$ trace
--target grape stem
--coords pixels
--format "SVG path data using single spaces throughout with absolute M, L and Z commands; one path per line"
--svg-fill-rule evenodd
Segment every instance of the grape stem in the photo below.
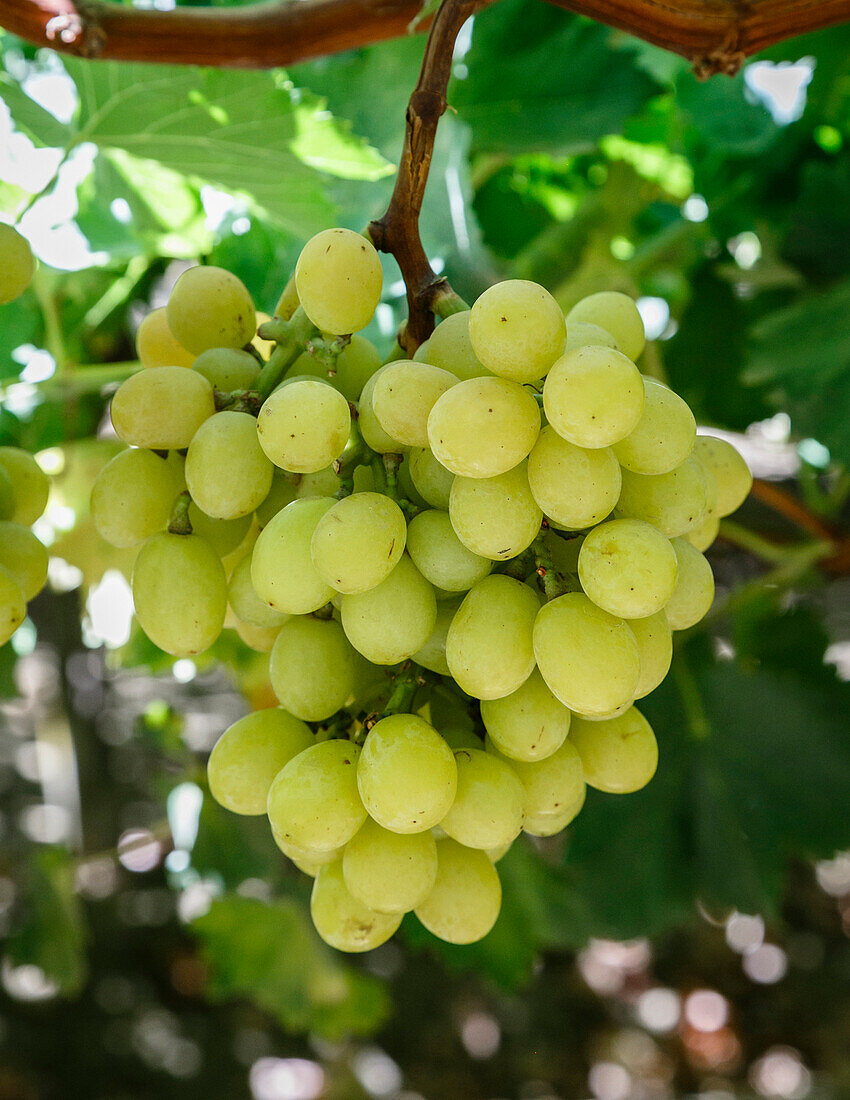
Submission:
M 193 529 L 188 514 L 189 507 L 192 502 L 189 492 L 185 489 L 175 499 L 167 529 L 169 533 L 180 535 L 192 535 Z
M 276 341 L 276 346 L 257 379 L 256 391 L 263 400 L 276 388 L 288 368 L 305 348 L 309 340 L 320 335 L 318 330 L 300 306 L 288 321 L 276 318 L 262 324 L 258 331 L 261 338 Z

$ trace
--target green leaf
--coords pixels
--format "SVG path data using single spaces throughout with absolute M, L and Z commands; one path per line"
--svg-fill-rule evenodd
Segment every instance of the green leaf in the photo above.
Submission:
M 72 128 L 61 122 L 27 95 L 8 74 L 4 73 L 0 75 L 0 98 L 8 108 L 16 128 L 27 136 L 37 145 L 46 147 L 65 148 L 71 143 L 73 136 Z
M 676 102 L 682 121 L 711 153 L 739 156 L 754 156 L 764 153 L 778 138 L 782 132 L 764 105 L 750 101 L 742 74 L 729 78 L 700 81 L 689 71 L 681 73 L 676 82 Z

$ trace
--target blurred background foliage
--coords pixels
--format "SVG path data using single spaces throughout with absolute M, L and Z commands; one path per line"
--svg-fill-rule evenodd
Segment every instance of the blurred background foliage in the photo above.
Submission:
M 42 262 L 31 291 L 0 311 L 0 441 L 30 448 L 57 480 L 38 533 L 51 545 L 51 584 L 0 658 L 0 936 L 0 1099 L 166 1100 L 170 1096 L 431 1100 L 677 1097 L 850 1097 L 850 628 L 848 517 L 850 423 L 850 25 L 786 42 L 747 64 L 739 76 L 698 83 L 681 58 L 532 0 L 501 0 L 462 32 L 420 228 L 433 263 L 468 301 L 497 277 L 536 278 L 566 306 L 595 289 L 618 288 L 637 296 L 651 340 L 641 366 L 680 390 L 708 429 L 732 433 L 763 485 L 712 550 L 719 600 L 707 622 L 681 639 L 671 677 L 646 703 L 662 749 L 658 775 L 644 792 L 619 799 L 592 792 L 585 811 L 558 841 L 516 844 L 502 864 L 505 906 L 493 933 L 469 949 L 437 944 L 409 917 L 398 939 L 363 959 L 342 959 L 316 940 L 305 911 L 310 883 L 286 865 L 261 823 L 221 812 L 205 793 L 204 759 L 219 733 L 248 707 L 271 704 L 263 660 L 227 631 L 209 660 L 173 662 L 132 629 L 127 583 L 133 557 L 101 543 L 86 513 L 92 478 L 118 447 L 108 425 L 108 396 L 134 366 L 133 330 L 188 264 L 202 257 L 238 273 L 262 310 L 272 310 L 305 238 L 331 223 L 360 229 L 386 205 L 423 43 L 415 36 L 270 74 L 70 61 L 0 36 L 0 214 L 27 234 Z M 387 350 L 402 315 L 403 288 L 389 259 L 385 298 L 369 336 Z

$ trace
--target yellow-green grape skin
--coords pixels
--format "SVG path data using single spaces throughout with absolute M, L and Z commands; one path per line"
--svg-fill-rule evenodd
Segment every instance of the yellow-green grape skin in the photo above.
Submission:
M 556 814 L 542 814 L 536 815 L 526 814 L 523 830 L 526 834 L 537 837 L 547 837 L 555 835 L 561 832 L 577 817 L 584 805 L 586 797 L 586 786 L 583 786 L 581 793 L 577 799 L 562 811 Z
M 344 846 L 324 851 L 301 847 L 288 841 L 282 837 L 272 828 L 271 833 L 276 845 L 298 868 L 314 879 L 322 867 L 340 860 L 344 851 Z
M 397 471 L 397 482 L 399 494 L 411 502 L 418 509 L 428 507 L 428 503 L 419 493 L 412 479 L 410 469 L 410 450 L 403 457 Z
M 696 424 L 693 414 L 685 401 L 668 387 L 654 379 L 643 376 L 642 380 L 645 396 L 643 413 L 629 434 L 613 445 L 614 452 L 622 467 L 638 474 L 657 475 L 669 472 L 686 460 L 693 450 L 696 433 Z
M 336 503 L 329 498 L 309 498 L 295 501 L 276 514 L 262 530 L 254 547 L 251 568 L 251 579 L 256 592 L 261 599 L 279 611 L 292 615 L 311 614 L 329 602 L 334 590 L 315 569 L 311 553 L 311 541 L 316 527 L 320 520 Z
M 658 764 L 658 747 L 652 728 L 644 716 L 634 707 L 630 707 L 624 714 L 604 721 L 588 722 L 579 717 L 575 717 L 570 738 L 581 759 L 587 784 L 606 793 L 627 794 L 640 790 L 652 779 Z
M 350 402 L 357 402 L 367 381 L 381 367 L 381 357 L 376 347 L 365 337 L 354 334 L 349 343 L 338 355 L 336 361 L 336 374 L 333 380 L 335 386 Z
M 438 870 L 434 887 L 426 899 L 413 911 L 426 929 L 442 940 L 456 944 L 469 944 L 482 939 L 492 928 L 499 914 L 502 894 L 498 873 L 485 851 L 465 847 L 448 837 L 437 841 Z
M 583 298 L 566 315 L 567 327 L 575 323 L 586 323 L 595 324 L 612 335 L 619 345 L 621 351 L 632 361 L 636 361 L 643 350 L 645 343 L 645 334 L 642 319 L 635 303 L 628 295 L 613 291 L 602 291 Z
M 469 319 L 469 337 L 478 359 L 496 375 L 520 383 L 530 383 L 543 377 L 563 351 L 566 339 L 566 327 L 562 311 L 550 293 L 537 283 L 524 280 L 506 280 L 490 287 L 481 294 L 472 307 Z
M 541 675 L 552 692 L 566 707 L 583 714 L 604 716 L 633 699 L 640 675 L 639 651 L 634 635 L 626 622 L 599 608 L 581 593 L 569 593 L 553 600 L 540 609 L 534 625 L 534 652 Z
M 404 444 L 390 436 L 382 427 L 374 411 L 372 401 L 375 386 L 386 367 L 382 367 L 367 380 L 362 391 L 358 406 L 359 419 L 358 426 L 364 441 L 370 449 L 379 453 L 403 453 L 406 449 Z
M 187 350 L 177 341 L 168 324 L 166 309 L 163 307 L 152 310 L 142 320 L 136 332 L 135 341 L 137 356 L 143 367 L 148 368 L 166 366 L 192 367 L 196 356 Z
M 299 305 L 299 301 L 294 274 L 288 281 L 281 292 L 280 296 L 274 310 L 274 315 L 286 321 L 290 320 L 296 311 Z
M 264 501 L 257 507 L 255 514 L 260 527 L 266 527 L 271 519 L 287 505 L 296 499 L 297 487 L 299 483 L 298 475 L 288 476 L 280 470 L 274 469 L 271 487 Z
M 10 520 L 14 514 L 16 506 L 15 492 L 13 487 L 11 478 L 4 467 L 0 467 L 0 520 Z
M 520 554 L 532 543 L 539 533 L 543 517 L 542 511 L 532 495 L 527 476 L 527 465 L 524 461 L 512 470 L 491 478 L 455 478 L 450 495 L 449 513 L 454 530 L 461 542 L 474 553 L 493 560 L 507 560 Z
M 430 340 L 425 340 L 414 352 L 412 357 L 414 362 L 427 363 L 428 361 L 428 351 Z
M 251 561 L 252 555 L 249 551 L 238 563 L 231 574 L 228 586 L 228 601 L 234 613 L 243 623 L 253 626 L 268 629 L 280 628 L 289 616 L 266 604 L 257 594 L 251 579 Z
M 340 612 L 341 623 L 347 637 L 356 650 L 374 664 L 387 665 L 395 664 L 410 657 L 426 643 L 434 628 L 437 612 L 436 599 L 432 586 L 419 572 L 406 553 L 400 559 L 390 574 L 380 584 L 366 592 L 342 596 Z
M 486 850 L 486 854 L 493 864 L 497 863 L 505 856 L 512 846 L 513 840 L 505 844 Z
M 617 503 L 621 493 L 621 471 L 613 452 L 610 448 L 587 449 L 578 447 L 561 438 L 550 425 L 541 430 L 540 436 L 529 456 L 527 474 L 531 492 L 539 507 L 554 523 L 569 529 L 580 529 L 597 524 L 609 515 Z
M 323 332 L 340 335 L 358 332 L 368 325 L 380 300 L 383 280 L 380 258 L 370 240 L 348 229 L 332 228 L 315 235 L 305 245 L 296 264 L 295 280 L 299 301 L 310 320 Z
M 337 390 L 317 380 L 298 380 L 278 389 L 263 404 L 257 420 L 257 431 L 262 449 L 275 465 L 290 472 L 309 473 L 324 469 L 342 454 L 348 441 L 351 420 L 348 402 Z
M 707 516 L 695 527 L 682 536 L 698 550 L 704 553 L 713 544 L 719 534 L 720 518 L 715 514 Z
M 26 451 L 16 447 L 6 446 L 0 448 L 0 468 L 8 475 L 11 485 L 14 502 L 14 510 L 8 518 L 25 526 L 29 526 L 42 515 L 47 504 L 50 487 L 50 481 L 33 456 Z
M 501 698 L 481 701 L 481 717 L 491 741 L 501 754 L 512 760 L 531 762 L 544 759 L 557 751 L 566 739 L 570 730 L 571 712 L 550 691 L 538 670 L 534 669 L 526 681 L 512 693 Z
M 234 813 L 245 815 L 259 815 L 267 812 L 268 794 L 274 778 L 291 759 L 316 742 L 307 724 L 278 707 L 260 710 L 242 717 L 222 734 L 213 749 L 208 762 L 207 773 L 211 793 L 218 803 Z
M 249 413 L 234 411 L 221 411 L 201 425 L 190 443 L 186 457 L 185 472 L 187 486 L 193 499 L 200 509 L 213 518 L 233 519 L 250 514 L 263 502 L 271 487 L 273 466 L 258 443 L 256 421 Z
M 196 266 L 185 271 L 177 280 L 171 292 L 166 308 L 168 325 L 180 345 L 197 355 L 211 348 L 227 347 L 242 348 L 252 340 L 256 331 L 256 312 L 249 292 L 241 280 L 230 272 L 216 266 Z
M 94 524 L 101 537 L 114 546 L 123 548 L 137 545 L 166 526 L 177 495 L 182 489 L 182 479 L 175 464 L 145 449 L 133 448 L 118 453 L 99 472 L 92 487 L 90 510 Z
M 469 550 L 457 537 L 448 514 L 444 511 L 426 510 L 414 517 L 409 524 L 407 535 L 407 549 L 414 563 L 424 577 L 434 585 L 448 592 L 461 592 L 467 590 L 490 573 L 492 566 L 492 561 Z
M 372 407 L 379 424 L 386 433 L 406 446 L 424 447 L 428 445 L 428 417 L 438 398 L 458 382 L 457 378 L 449 372 L 428 364 L 407 360 L 400 360 L 388 363 L 376 379 L 372 392 Z
M 12 225 L 0 224 L 0 304 L 6 304 L 20 297 L 30 284 L 34 275 L 36 264 L 29 242 Z
M 224 392 L 246 389 L 251 389 L 256 383 L 260 369 L 260 365 L 252 354 L 238 348 L 216 348 L 208 349 L 195 358 L 191 365 L 193 369 L 204 376 L 217 391 Z
M 393 500 L 381 494 L 369 492 L 352 494 L 338 501 L 321 517 L 314 530 L 311 541 L 312 562 L 319 575 L 338 592 L 349 594 L 365 592 L 376 587 L 389 576 L 401 558 L 405 547 L 407 527 L 403 512 Z
M 718 490 L 717 517 L 724 517 L 737 510 L 746 498 L 752 487 L 752 475 L 744 459 L 732 444 L 721 438 L 710 436 L 698 436 L 695 443 L 695 454 L 706 468 L 714 475 Z
M 435 882 L 437 871 L 437 853 L 435 840 L 429 830 L 408 835 L 388 830 L 368 818 L 359 831 L 347 844 L 342 861 L 342 868 L 345 885 L 354 898 L 371 909 L 381 913 L 400 914 L 410 911 L 427 897 Z
M 296 488 L 296 499 L 319 496 L 324 497 L 335 497 L 342 484 L 340 478 L 331 465 L 319 471 L 298 475 L 300 479 Z
M 713 574 L 710 564 L 703 554 L 683 538 L 676 538 L 672 543 L 678 562 L 678 580 L 672 595 L 665 608 L 665 613 L 671 628 L 675 630 L 684 630 L 694 625 L 702 619 L 710 608 L 714 600 L 715 586 Z
M 453 677 L 462 690 L 481 700 L 500 698 L 515 691 L 531 674 L 535 661 L 532 643 L 532 632 L 535 618 L 540 606 L 535 592 L 523 583 L 503 575 L 490 575 L 475 585 L 467 595 L 454 617 L 447 635 L 446 658 Z
M 487 377 L 469 379 L 458 383 L 441 396 L 433 406 L 428 421 L 428 434 L 431 452 L 444 466 L 457 475 L 473 477 L 492 477 L 512 469 L 529 454 L 540 432 L 540 413 L 534 398 L 518 384 L 503 378 Z
M 312 744 L 290 759 L 275 776 L 268 791 L 267 810 L 272 829 L 284 840 L 303 848 L 324 851 L 342 846 L 352 838 L 366 819 L 366 811 L 358 793 L 357 774 L 360 748 L 350 741 L 335 739 Z
M 25 601 L 29 601 L 40 592 L 47 580 L 48 554 L 44 546 L 28 527 L 9 521 L 0 521 L 0 563 L 21 588 Z
M 628 435 L 639 421 L 644 405 L 644 387 L 640 373 L 630 359 L 614 349 L 591 345 L 568 352 L 555 362 L 545 380 L 543 390 L 543 405 L 548 422 L 561 437 L 581 447 L 594 448 L 610 446 Z
M 567 327 L 567 335 L 564 353 L 586 347 L 607 347 L 619 351 L 621 350 L 617 341 L 613 335 L 594 323 L 572 322 Z
M 200 425 L 215 413 L 213 390 L 206 378 L 196 372 L 175 366 L 163 366 L 146 369 L 130 377 L 123 382 L 112 399 L 111 416 L 116 433 L 125 443 L 154 450 L 176 450 L 188 447 Z
M 357 665 L 356 655 L 338 623 L 332 620 L 321 620 L 308 616 L 297 616 L 289 619 L 281 628 L 271 653 L 269 671 L 272 689 L 283 707 L 304 721 L 323 721 L 344 706 L 354 691 Z
M 455 753 L 460 750 L 478 750 L 482 748 L 483 742 L 469 727 L 459 726 L 448 726 L 440 729 L 441 736 Z M 433 713 L 434 708 L 432 703 L 431 708 Z
M 616 508 L 618 516 L 642 520 L 653 525 L 670 539 L 684 535 L 702 522 L 708 502 L 708 490 L 704 473 L 698 460 L 692 454 L 679 466 L 667 473 L 658 475 L 639 475 L 623 469 L 621 493 Z
M 245 516 L 230 520 L 224 520 L 208 516 L 193 502 L 189 505 L 188 516 L 194 534 L 198 535 L 208 542 L 219 557 L 223 558 L 238 548 L 248 535 L 251 524 L 251 516 Z
M 132 589 L 137 619 L 150 640 L 162 650 L 176 657 L 189 657 L 207 650 L 218 637 L 223 626 L 227 601 L 227 587 L 224 569 L 219 558 L 209 543 L 197 535 L 181 535 L 164 532 L 153 536 L 144 543 L 136 559 L 132 577 Z
M 472 346 L 469 334 L 470 311 L 466 310 L 449 316 L 438 324 L 427 344 L 424 361 L 451 372 L 460 380 L 477 377 L 482 377 L 491 374 L 478 358 Z
M 618 519 L 605 522 L 592 529 L 583 541 L 578 560 L 578 575 L 585 593 L 594 603 L 614 615 L 629 619 L 635 619 L 654 614 L 662 609 L 674 592 L 678 572 L 676 554 L 669 539 L 648 523 L 631 519 Z
M 0 565 L 0 645 L 5 644 L 11 637 L 24 620 L 26 616 L 26 602 L 20 587 L 10 573 L 4 567 Z
M 439 824 L 446 834 L 467 847 L 483 849 L 495 848 L 511 841 L 521 832 L 524 818 L 525 790 L 519 778 L 508 762 L 484 751 L 483 747 L 475 750 L 460 750 L 455 752 L 457 771 L 457 792 L 451 808 Z
M 234 615 L 232 624 L 233 628 L 242 642 L 251 649 L 260 653 L 270 653 L 277 639 L 280 627 L 259 627 L 253 624 L 244 622 Z
M 411 479 L 416 490 L 426 503 L 432 507 L 446 510 L 449 506 L 450 494 L 455 475 L 444 467 L 434 456 L 428 447 L 412 449 L 409 455 L 409 470 Z
M 628 621 L 637 643 L 640 661 L 640 675 L 634 695 L 636 699 L 643 698 L 657 687 L 666 677 L 672 661 L 672 633 L 664 610 L 651 616 Z
M 454 597 L 446 600 L 439 600 L 437 604 L 437 615 L 433 631 L 422 647 L 413 654 L 411 659 L 417 664 L 429 670 L 444 676 L 451 676 L 445 654 L 447 633 L 452 620 L 461 602 L 461 597 Z
M 570 738 L 564 741 L 554 753 L 539 761 L 508 761 L 524 788 L 526 814 L 532 819 L 561 817 L 567 810 L 583 801 L 585 781 L 581 760 Z M 492 754 L 495 746 L 489 745 L 489 750 Z M 495 753 L 496 758 L 504 759 L 499 753 Z
M 401 922 L 402 914 L 383 914 L 371 909 L 353 897 L 346 887 L 343 878 L 342 861 L 338 860 L 319 869 L 314 881 L 310 905 L 312 920 L 318 934 L 330 946 L 341 951 L 356 953 L 372 950 L 389 940 Z
M 357 768 L 357 779 L 360 796 L 371 818 L 390 831 L 401 833 L 417 833 L 426 831 L 439 823 L 451 807 L 457 789 L 457 767 L 452 750 L 432 726 L 419 716 L 411 714 L 395 714 L 379 720 L 367 735 Z

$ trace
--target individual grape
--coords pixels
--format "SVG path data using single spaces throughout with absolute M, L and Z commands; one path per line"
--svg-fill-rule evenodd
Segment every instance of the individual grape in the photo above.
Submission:
M 521 832 L 524 818 L 525 793 L 523 785 L 509 763 L 480 749 L 456 751 L 455 756 L 457 768 L 457 791 L 454 802 L 439 824 L 446 834 L 467 847 L 485 849 L 495 848 L 511 841 Z
M 311 554 L 311 541 L 316 527 L 323 516 L 334 506 L 335 501 L 325 498 L 309 498 L 294 501 L 274 516 L 261 532 L 254 547 L 251 569 L 252 583 L 260 599 L 279 611 L 292 615 L 308 614 L 319 609 L 329 602 L 334 590 L 315 569 Z
M 0 467 L 0 520 L 10 520 L 14 514 L 16 506 L 15 494 L 11 478 L 5 469 L 6 468 Z
M 472 307 L 469 319 L 469 337 L 478 359 L 495 374 L 518 383 L 529 383 L 543 377 L 563 351 L 566 338 L 566 328 L 562 311 L 550 293 L 537 283 L 524 280 L 506 280 L 490 287 L 481 294 Z
M 207 773 L 211 793 L 219 804 L 235 813 L 246 815 L 259 815 L 267 812 L 268 794 L 274 778 L 291 759 L 315 743 L 312 732 L 306 724 L 281 708 L 277 707 L 256 711 L 238 720 L 224 732 L 214 746 L 208 762 Z
M 371 818 L 385 828 L 398 833 L 418 833 L 430 829 L 441 821 L 452 805 L 457 788 L 457 768 L 453 752 L 434 728 L 417 715 L 403 713 L 391 715 L 378 721 L 367 735 L 357 769 L 357 778 L 360 796 Z
M 717 512 L 718 517 L 724 517 L 737 510 L 746 498 L 752 487 L 752 475 L 744 459 L 732 444 L 723 439 L 712 436 L 698 436 L 695 443 L 695 454 L 714 476 L 718 489 Z
M 27 527 L 34 523 L 43 513 L 47 504 L 50 487 L 49 479 L 32 455 L 20 448 L 8 446 L 0 446 L 0 467 L 9 478 L 15 508 L 7 518 Z
M 25 291 L 32 281 L 35 272 L 36 262 L 28 241 L 12 225 L 0 224 L 0 305 L 14 301 Z
M 630 359 L 614 349 L 592 346 L 568 352 L 555 362 L 546 378 L 543 389 L 544 411 L 550 424 L 561 437 L 578 446 L 589 448 L 608 447 L 627 436 L 639 421 L 644 405 L 644 387 L 640 373 Z
M 694 625 L 704 617 L 713 603 L 715 590 L 714 577 L 709 563 L 704 555 L 683 538 L 676 538 L 672 543 L 678 562 L 678 580 L 671 597 L 665 608 L 665 613 L 671 628 L 675 630 L 684 630 Z
M 252 389 L 256 383 L 261 366 L 253 355 L 239 348 L 223 347 L 213 347 L 208 349 L 195 358 L 192 364 L 193 369 L 203 375 L 217 391 L 226 392 Z
M 154 309 L 145 315 L 136 331 L 135 342 L 137 356 L 144 368 L 167 366 L 192 367 L 196 356 L 182 347 L 173 334 L 168 324 L 166 308 Z
M 237 617 L 246 624 L 267 629 L 279 628 L 289 617 L 269 605 L 258 596 L 251 580 L 251 561 L 252 555 L 249 551 L 238 563 L 231 574 L 228 587 L 228 598 L 230 606 Z
M 547 837 L 555 835 L 561 832 L 576 818 L 583 807 L 586 797 L 586 787 L 583 787 L 581 793 L 576 801 L 566 806 L 563 811 L 556 814 L 542 814 L 538 815 L 526 814 L 523 830 L 526 834 L 537 837 Z
M 444 467 L 434 456 L 428 447 L 413 449 L 409 455 L 409 472 L 414 486 L 425 502 L 433 508 L 448 509 L 451 488 L 456 476 Z
M 316 234 L 304 246 L 296 264 L 295 281 L 300 304 L 311 321 L 324 332 L 339 335 L 358 332 L 369 324 L 381 297 L 383 275 L 379 255 L 369 239 L 348 229 L 334 228 Z
M 430 340 L 425 340 L 415 351 L 412 358 L 416 362 L 428 363 L 428 351 Z
M 529 457 L 527 473 L 531 493 L 542 511 L 555 523 L 566 528 L 577 529 L 591 526 L 606 518 L 617 503 L 621 489 L 620 467 L 612 451 L 608 448 L 588 449 L 578 447 L 561 438 L 550 425 L 543 429 Z
M 5 644 L 11 637 L 26 617 L 26 602 L 20 587 L 7 569 L 0 565 L 0 645 Z
M 567 314 L 566 321 L 568 329 L 573 323 L 588 323 L 596 325 L 608 332 L 616 339 L 621 351 L 633 361 L 637 360 L 643 350 L 645 342 L 645 334 L 642 319 L 635 303 L 628 295 L 613 291 L 603 291 L 588 296 L 579 301 Z
M 513 760 L 530 761 L 542 760 L 556 752 L 569 734 L 571 712 L 549 690 L 538 669 L 534 669 L 528 679 L 509 695 L 497 699 L 481 701 L 481 716 L 490 739 L 501 754 Z
M 352 494 L 336 502 L 319 520 L 312 535 L 311 546 L 312 561 L 318 574 L 337 591 L 347 594 L 366 592 L 376 587 L 389 576 L 401 558 L 405 547 L 407 528 L 404 514 L 394 501 L 378 493 L 369 492 Z
M 408 500 L 418 509 L 428 508 L 428 503 L 422 498 L 412 480 L 410 469 L 410 450 L 402 456 L 402 460 L 397 469 L 397 486 L 399 494 Z
M 694 528 L 684 534 L 684 538 L 699 551 L 704 552 L 713 544 L 719 533 L 720 520 L 716 514 L 707 516 Z
M 259 653 L 270 653 L 273 648 L 281 627 L 259 627 L 253 624 L 246 623 L 234 616 L 232 625 L 241 641 L 251 649 Z
M 307 616 L 295 616 L 284 623 L 271 652 L 269 672 L 272 689 L 283 707 L 305 721 L 324 721 L 346 704 L 354 689 L 357 665 L 356 656 L 338 623 L 332 620 L 322 620 Z
M 639 520 L 619 519 L 602 523 L 589 532 L 583 542 L 578 559 L 578 574 L 585 593 L 599 607 L 622 618 L 635 619 L 651 615 L 661 610 L 670 598 L 676 585 L 677 573 L 676 554 L 669 539 L 652 526 Z
M 25 601 L 29 601 L 40 592 L 47 580 L 48 554 L 44 546 L 28 527 L 9 521 L 0 521 L 0 565 L 10 574 L 21 589 Z
M 448 513 L 435 510 L 426 510 L 418 514 L 410 523 L 407 534 L 407 549 L 414 563 L 424 577 L 434 585 L 448 592 L 459 592 L 467 590 L 490 573 L 492 566 L 491 560 L 473 553 L 460 541 L 455 533 Z
M 297 484 L 299 484 L 298 475 L 287 475 L 276 468 L 274 469 L 271 487 L 265 499 L 256 509 L 256 518 L 261 527 L 267 526 L 271 519 L 287 505 L 296 499 Z
M 354 953 L 372 950 L 389 940 L 401 922 L 402 914 L 382 914 L 369 908 L 354 898 L 345 886 L 341 861 L 337 860 L 319 869 L 314 882 L 310 904 L 312 921 L 319 935 L 328 945 L 338 950 Z
M 317 380 L 301 380 L 292 382 L 274 392 L 263 404 L 257 422 L 257 430 L 261 447 L 274 464 L 287 471 L 299 473 L 316 472 L 328 466 L 342 454 L 348 441 L 351 420 L 348 403 L 344 397 L 330 386 Z
M 446 657 L 453 678 L 465 692 L 481 700 L 500 698 L 513 692 L 528 678 L 534 667 L 532 640 L 533 624 L 540 605 L 533 590 L 521 582 L 502 575 L 492 575 L 485 578 L 471 589 L 454 617 L 447 636 Z
M 410 657 L 428 641 L 436 621 L 436 599 L 432 588 L 405 553 L 384 581 L 370 591 L 342 596 L 340 613 L 343 630 L 354 648 L 373 663 L 383 665 L 395 664 Z
M 637 642 L 627 623 L 598 607 L 581 593 L 568 593 L 553 600 L 540 609 L 534 625 L 534 651 L 542 677 L 555 696 L 571 710 L 590 715 L 605 715 L 633 699 L 640 673 L 640 666 Z
M 428 445 L 428 421 L 431 410 L 438 399 L 458 382 L 456 376 L 441 368 L 408 360 L 399 360 L 387 364 L 376 379 L 372 391 L 371 405 L 379 424 L 386 433 L 406 446 L 424 447 Z
M 444 676 L 451 676 L 445 654 L 447 634 L 452 620 L 461 602 L 460 596 L 437 602 L 437 615 L 433 631 L 422 647 L 413 654 L 411 659 L 417 664 L 429 670 Z
M 332 497 L 336 499 L 336 495 L 341 487 L 342 482 L 332 465 L 317 471 L 299 475 L 299 480 L 296 489 L 296 499 L 302 499 L 308 497 Z
M 564 353 L 586 347 L 607 347 L 619 351 L 621 350 L 614 336 L 598 325 L 591 323 L 576 322 L 568 324 L 566 343 Z
M 626 794 L 640 790 L 649 782 L 655 773 L 658 761 L 658 747 L 652 728 L 644 716 L 634 707 L 630 707 L 624 714 L 606 721 L 588 722 L 579 717 L 574 719 L 570 737 L 581 759 L 586 781 L 590 786 L 607 793 Z
M 696 433 L 696 424 L 693 414 L 685 401 L 661 382 L 644 376 L 642 380 L 645 397 L 642 415 L 630 433 L 613 445 L 614 452 L 622 467 L 638 474 L 657 475 L 669 472 L 686 460 L 693 450 Z
M 210 544 L 219 557 L 223 558 L 240 547 L 248 534 L 251 526 L 251 516 L 245 516 L 230 520 L 224 520 L 208 516 L 193 502 L 189 505 L 188 517 L 193 533 L 201 537 Z
M 633 633 L 637 642 L 640 661 L 640 674 L 635 692 L 635 699 L 643 698 L 658 686 L 666 676 L 672 660 L 672 634 L 665 612 L 661 611 L 651 616 L 629 621 L 629 626 Z
M 367 381 L 381 367 L 381 357 L 376 347 L 364 337 L 354 333 L 349 342 L 336 357 L 336 374 L 333 380 L 335 386 L 349 402 L 357 402 Z
M 433 887 L 437 872 L 437 855 L 436 844 L 431 833 L 427 831 L 410 834 L 403 834 L 386 829 L 368 818 L 359 831 L 346 846 L 342 863 L 343 876 L 346 887 L 355 899 L 377 912 L 401 914 L 409 911 L 422 902 Z
M 166 308 L 168 325 L 180 345 L 197 356 L 211 348 L 242 348 L 251 341 L 256 331 L 256 313 L 250 294 L 239 278 L 223 268 L 211 266 L 195 266 L 183 272 L 172 289 Z
M 272 836 L 277 846 L 298 868 L 311 877 L 315 878 L 322 867 L 340 860 L 344 851 L 344 846 L 324 851 L 320 851 L 316 849 L 304 848 L 287 841 L 271 828 Z
M 183 487 L 181 465 L 169 460 L 165 460 L 147 449 L 132 448 L 120 452 L 101 469 L 93 484 L 90 509 L 94 524 L 101 537 L 115 547 L 129 547 L 137 545 L 164 528 L 168 522 L 176 497 Z
M 701 523 L 708 501 L 706 479 L 699 462 L 692 455 L 672 471 L 658 475 L 640 475 L 623 469 L 621 491 L 617 506 L 617 515 L 642 520 L 653 525 L 670 538 L 681 536 Z
M 460 750 L 480 750 L 483 745 L 482 739 L 475 734 L 470 721 L 469 727 L 460 725 L 441 728 L 441 735 L 454 753 Z M 468 711 L 464 711 L 460 717 L 468 719 Z M 435 710 L 433 699 L 428 709 Z
M 426 899 L 415 910 L 415 914 L 427 930 L 442 940 L 456 944 L 468 944 L 482 939 L 493 927 L 500 911 L 502 892 L 498 873 L 485 852 L 465 847 L 449 837 L 437 841 L 438 870 L 434 887 Z
M 359 418 L 358 426 L 364 441 L 371 450 L 384 454 L 397 453 L 403 453 L 406 449 L 405 445 L 388 434 L 381 425 L 374 411 L 372 400 L 375 387 L 381 375 L 386 368 L 382 367 L 367 380 L 362 391 L 358 407 Z
M 353 837 L 366 819 L 366 811 L 358 793 L 357 774 L 360 748 L 350 741 L 335 739 L 312 744 L 293 756 L 277 773 L 268 791 L 267 810 L 273 831 L 284 840 L 303 848 L 325 851 L 343 846 Z
M 583 803 L 585 780 L 581 759 L 570 738 L 562 743 L 556 751 L 543 759 L 535 761 L 522 761 L 512 760 L 508 762 L 524 788 L 526 814 L 532 819 L 551 818 L 561 818 L 566 811 Z M 497 759 L 505 759 L 496 754 Z
M 473 349 L 469 334 L 470 310 L 465 310 L 445 318 L 438 324 L 427 343 L 424 361 L 451 372 L 460 380 L 486 376 L 491 373 L 479 360 Z M 418 357 L 421 347 L 414 358 Z
M 456 477 L 452 485 L 449 503 L 449 513 L 454 530 L 461 542 L 474 553 L 492 560 L 506 560 L 522 553 L 539 534 L 543 513 L 532 495 L 527 476 L 527 464 L 523 462 L 511 470 L 491 478 Z
M 111 416 L 116 433 L 125 443 L 154 450 L 175 450 L 188 447 L 195 433 L 204 421 L 215 413 L 212 387 L 205 377 L 195 372 L 175 365 L 149 368 L 131 376 L 122 383 L 112 399 Z
M 132 587 L 136 616 L 145 633 L 156 646 L 173 656 L 189 657 L 207 650 L 219 636 L 224 622 L 227 600 L 226 576 L 221 561 L 207 541 L 196 535 L 181 535 L 163 532 L 154 535 L 144 543 L 136 559 L 132 577 Z
M 256 421 L 249 413 L 235 411 L 221 411 L 201 425 L 190 443 L 186 457 L 185 472 L 187 486 L 192 497 L 200 509 L 213 518 L 232 519 L 251 514 L 263 502 L 271 487 L 273 467 L 258 443 Z
M 274 315 L 288 322 L 297 310 L 300 303 L 299 300 L 294 276 L 292 276 L 287 283 L 282 291 L 274 310 Z
M 486 377 L 469 379 L 458 383 L 441 396 L 433 406 L 428 421 L 428 435 L 432 453 L 447 468 L 456 474 L 472 477 L 492 477 L 512 469 L 527 456 L 536 442 L 540 429 L 540 413 L 534 398 L 517 383 L 502 378 Z

